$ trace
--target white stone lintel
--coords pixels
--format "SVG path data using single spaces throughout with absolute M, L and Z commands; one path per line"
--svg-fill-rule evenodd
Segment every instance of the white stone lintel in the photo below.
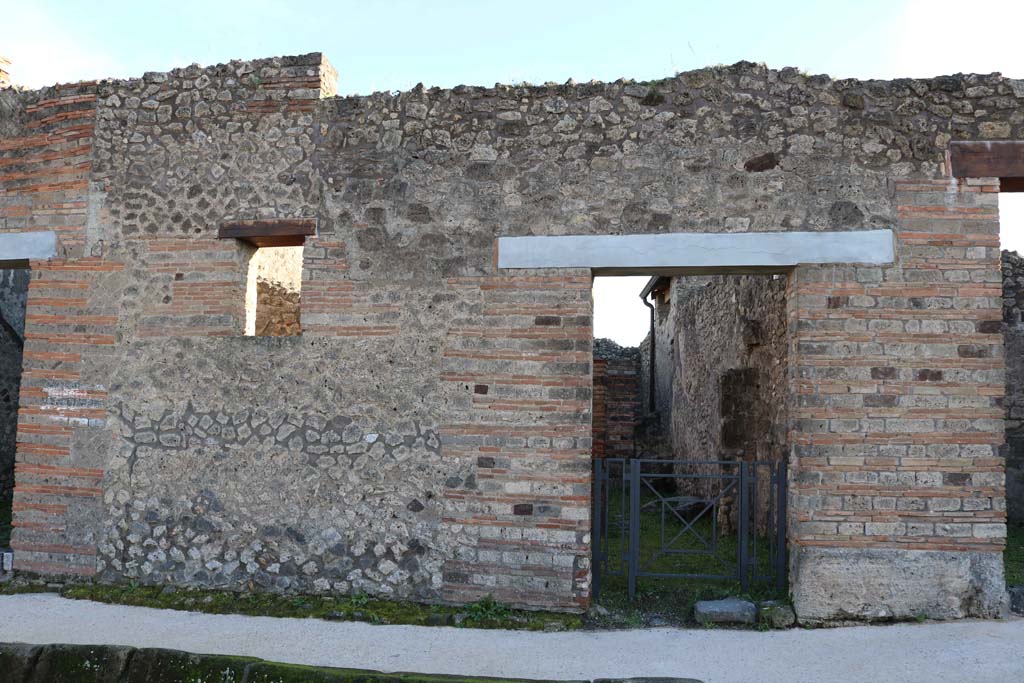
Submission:
M 0 262 L 48 259 L 56 255 L 57 238 L 54 231 L 27 231 L 23 232 L 0 233 Z
M 646 274 L 760 272 L 782 271 L 800 264 L 829 264 L 852 263 L 878 265 L 893 263 L 895 253 L 893 232 L 889 229 L 852 231 L 808 231 L 721 233 L 677 233 L 622 235 L 580 235 L 501 237 L 498 243 L 498 267 L 510 269 L 537 268 L 589 268 L 600 274 Z

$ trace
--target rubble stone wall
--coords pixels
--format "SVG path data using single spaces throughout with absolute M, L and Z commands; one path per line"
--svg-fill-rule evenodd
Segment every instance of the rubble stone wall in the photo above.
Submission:
M 673 355 L 671 433 L 677 458 L 695 460 L 783 460 L 788 454 L 786 403 L 788 399 L 786 293 L 784 276 L 719 276 L 693 284 L 689 278 L 673 278 L 671 299 L 675 312 Z
M 654 382 L 655 386 L 654 405 L 651 405 L 650 375 L 650 331 L 640 346 L 642 371 L 642 402 L 644 415 L 657 422 L 655 429 L 659 429 L 667 435 L 670 431 L 670 426 L 673 402 L 673 380 L 675 351 L 676 309 L 672 300 L 671 286 L 651 294 L 648 301 L 654 306 L 655 362 Z M 707 278 L 690 278 L 690 280 L 704 282 Z
M 14 541 L 17 569 L 159 583 L 368 592 L 430 600 L 468 601 L 488 594 L 519 605 L 579 610 L 590 602 L 591 274 L 588 270 L 497 270 L 495 237 L 517 235 L 894 228 L 898 260 L 889 267 L 799 267 L 788 280 L 793 589 L 804 618 L 993 614 L 1001 605 L 1004 524 L 1001 299 L 994 183 L 949 180 L 943 163 L 950 139 L 1024 138 L 1021 83 L 993 75 L 890 81 L 835 80 L 746 63 L 689 72 L 662 81 L 437 89 L 334 98 L 333 70 L 318 54 L 220 65 L 33 91 L 0 90 L 0 230 L 54 229 L 60 237 L 58 258 L 31 264 L 21 400 Z M 301 337 L 244 337 L 247 246 L 215 237 L 221 221 L 258 218 L 316 218 L 318 231 L 303 246 Z M 864 589 L 846 573 L 862 571 L 877 579 Z

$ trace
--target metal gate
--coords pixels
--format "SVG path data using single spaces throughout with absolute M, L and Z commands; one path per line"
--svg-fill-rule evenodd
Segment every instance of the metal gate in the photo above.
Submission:
M 593 594 L 596 599 L 607 577 L 625 577 L 629 598 L 635 597 L 638 578 L 676 578 L 738 582 L 743 593 L 754 583 L 785 587 L 786 547 L 786 463 L 778 462 L 708 461 L 632 459 L 593 459 L 593 509 L 592 524 Z

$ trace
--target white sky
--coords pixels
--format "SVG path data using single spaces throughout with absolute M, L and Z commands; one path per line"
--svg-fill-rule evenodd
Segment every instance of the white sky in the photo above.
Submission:
M 593 291 L 594 299 L 594 338 L 609 338 L 624 346 L 636 346 L 643 340 L 649 330 L 650 320 L 650 310 L 641 302 L 639 295 L 649 279 L 649 277 L 603 277 L 595 278 Z

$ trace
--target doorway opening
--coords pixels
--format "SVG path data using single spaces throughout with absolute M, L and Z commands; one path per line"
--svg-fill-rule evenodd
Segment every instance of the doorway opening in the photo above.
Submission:
M 787 275 L 779 273 L 594 278 L 594 584 L 597 603 L 628 622 L 691 623 L 694 601 L 744 594 L 764 599 L 785 599 L 785 462 L 788 455 L 788 402 Z
M 9 268 L 0 268 L 0 551 L 9 549 L 11 532 L 18 411 L 22 372 L 22 357 L 24 346 L 25 318 L 29 273 L 28 268 Z
M 1007 522 L 1007 540 L 1004 558 L 1006 579 L 1012 593 L 1018 593 L 1024 610 L 1024 192 L 1007 192 L 1005 185 L 999 196 L 1000 242 L 1003 295 L 1004 349 L 1006 368 L 1006 391 L 1004 401 L 1006 440 L 1004 449 Z

